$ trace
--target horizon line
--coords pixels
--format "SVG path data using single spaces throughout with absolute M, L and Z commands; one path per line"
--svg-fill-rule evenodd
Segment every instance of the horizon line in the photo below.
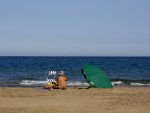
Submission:
M 125 56 L 118 56 L 120 55 L 116 56 L 118 55 L 114 56 L 116 55 L 109 56 L 105 55 L 107 56 L 100 55 L 102 56 L 98 55 L 44 55 L 46 56 L 42 55 L 23 55 L 25 56 L 21 55 L 0 55 L 0 57 L 150 57 L 150 56 L 137 56 L 139 55 L 135 56 L 131 55 Z

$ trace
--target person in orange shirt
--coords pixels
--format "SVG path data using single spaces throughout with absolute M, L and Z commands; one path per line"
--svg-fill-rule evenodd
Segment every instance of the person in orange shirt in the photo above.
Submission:
M 67 87 L 67 78 L 64 74 L 64 71 L 60 71 L 59 76 L 57 79 L 57 81 L 59 89 L 66 89 Z

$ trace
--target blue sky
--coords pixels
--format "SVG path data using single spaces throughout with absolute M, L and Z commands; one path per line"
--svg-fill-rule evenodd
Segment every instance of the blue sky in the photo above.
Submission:
M 72 56 L 150 56 L 150 4 L 150 0 L 52 0 L 0 0 L 0 56 L 65 56 L 63 55 Z

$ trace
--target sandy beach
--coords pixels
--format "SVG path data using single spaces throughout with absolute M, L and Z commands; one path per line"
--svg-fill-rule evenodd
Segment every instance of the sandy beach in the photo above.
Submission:
M 129 88 L 123 87 L 116 87 L 112 89 L 83 89 L 69 88 L 65 90 L 56 89 L 51 91 L 47 90 L 43 90 L 42 88 L 13 88 L 3 87 L 5 88 L 0 88 L 0 113 L 150 113 L 150 88 L 148 87 L 127 87 Z

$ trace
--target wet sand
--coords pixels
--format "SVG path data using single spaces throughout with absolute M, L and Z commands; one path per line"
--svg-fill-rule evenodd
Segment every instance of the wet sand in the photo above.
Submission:
M 116 87 L 112 89 L 93 89 L 95 88 L 87 89 L 81 89 L 69 88 L 65 90 L 56 89 L 51 91 L 42 89 L 43 88 L 10 88 L 6 87 L 4 88 L 0 88 L 0 113 L 150 113 L 150 87 Z

